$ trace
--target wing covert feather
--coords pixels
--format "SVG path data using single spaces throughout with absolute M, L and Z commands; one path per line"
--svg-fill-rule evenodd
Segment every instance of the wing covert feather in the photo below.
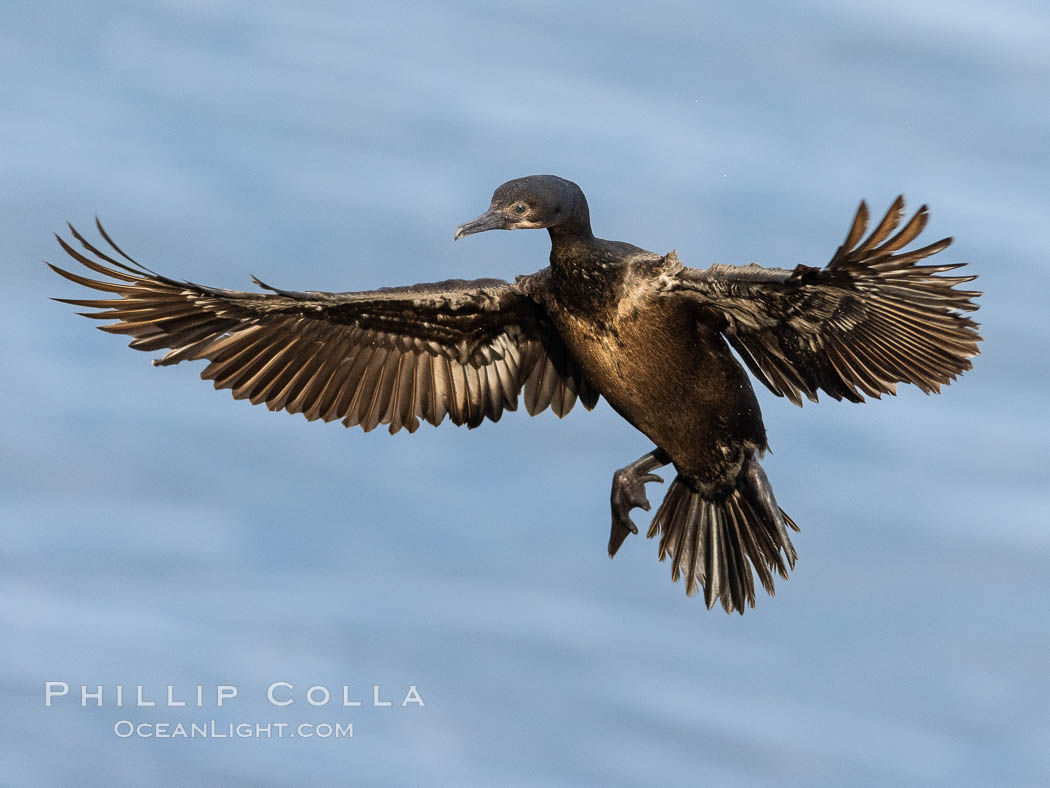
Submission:
M 904 217 L 904 198 L 898 197 L 872 233 L 862 241 L 868 222 L 868 206 L 862 201 L 846 238 L 824 269 L 800 265 L 793 270 L 767 269 L 753 264 L 739 267 L 716 264 L 703 271 L 684 267 L 670 281 L 669 290 L 697 300 L 756 377 L 773 392 L 801 405 L 802 395 L 816 402 L 818 389 L 834 398 L 854 401 L 896 393 L 896 383 L 911 383 L 930 394 L 973 366 L 970 360 L 979 353 L 977 323 L 963 313 L 978 309 L 973 300 L 980 292 L 956 289 L 976 276 L 943 276 L 963 264 L 915 265 L 951 245 L 950 237 L 910 252 L 896 253 L 919 235 L 928 221 L 928 208 L 923 205 L 895 236 L 889 237 Z
M 520 287 L 497 279 L 457 280 L 347 293 L 281 290 L 255 280 L 267 293 L 226 290 L 171 279 L 151 271 L 125 254 L 98 224 L 98 229 L 113 252 L 103 252 L 70 227 L 84 254 L 58 236 L 65 253 L 103 279 L 92 279 L 48 263 L 58 274 L 77 284 L 114 295 L 108 299 L 55 299 L 97 311 L 80 313 L 89 318 L 118 321 L 98 327 L 107 332 L 131 336 L 130 347 L 147 351 L 168 350 L 155 365 L 207 360 L 202 378 L 212 380 L 217 389 L 231 389 L 233 397 L 325 421 L 341 419 L 347 427 L 359 425 L 367 431 L 385 423 L 393 434 L 403 427 L 412 433 L 423 420 L 438 425 L 447 415 L 454 424 L 474 427 L 517 408 L 518 394 L 524 387 L 530 415 L 550 407 L 563 417 L 580 395 L 588 409 L 598 400 L 551 327 L 542 306 Z

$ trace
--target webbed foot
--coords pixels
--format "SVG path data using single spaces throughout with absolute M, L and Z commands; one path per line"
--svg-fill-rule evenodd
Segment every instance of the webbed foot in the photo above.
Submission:
M 613 557 L 629 533 L 638 533 L 638 529 L 629 516 L 632 508 L 639 508 L 648 512 L 652 507 L 646 495 L 644 485 L 649 482 L 663 482 L 662 478 L 650 471 L 668 463 L 669 459 L 662 450 L 656 449 L 633 463 L 615 472 L 610 496 L 612 519 L 612 524 L 608 548 L 610 557 Z

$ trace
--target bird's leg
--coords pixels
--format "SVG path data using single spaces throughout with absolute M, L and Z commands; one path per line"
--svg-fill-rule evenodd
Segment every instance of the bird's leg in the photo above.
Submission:
M 645 493 L 644 485 L 648 482 L 663 482 L 662 478 L 652 473 L 653 470 L 669 463 L 670 459 L 662 449 L 656 448 L 629 465 L 614 473 L 611 494 L 612 525 L 608 548 L 610 557 L 613 557 L 629 533 L 638 533 L 638 529 L 629 517 L 630 509 L 637 507 L 649 512 L 651 507 Z

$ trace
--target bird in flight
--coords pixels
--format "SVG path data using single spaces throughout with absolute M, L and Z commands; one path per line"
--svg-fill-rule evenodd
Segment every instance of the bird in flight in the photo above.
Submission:
M 630 510 L 651 510 L 644 485 L 663 480 L 652 471 L 671 463 L 676 473 L 647 531 L 690 596 L 702 589 L 708 609 L 719 601 L 728 613 L 755 606 L 755 579 L 772 595 L 774 572 L 785 578 L 797 559 L 788 532 L 799 528 L 779 506 L 759 461 L 767 448 L 764 426 L 750 380 L 730 347 L 763 385 L 799 405 L 819 392 L 854 402 L 895 392 L 897 383 L 910 383 L 931 394 L 970 368 L 981 338 L 969 316 L 979 292 L 955 289 L 975 276 L 942 276 L 963 264 L 917 265 L 950 245 L 950 238 L 905 252 L 929 219 L 925 205 L 901 227 L 905 204 L 900 196 L 867 238 L 868 208 L 862 201 L 844 241 L 824 268 L 801 265 L 789 269 L 714 264 L 704 270 L 684 266 L 674 252 L 664 255 L 593 236 L 586 197 L 575 183 L 549 174 L 511 180 L 495 190 L 488 211 L 455 229 L 455 239 L 493 229 L 547 229 L 551 239 L 550 266 L 509 283 L 498 279 L 454 280 L 360 292 L 287 291 L 254 281 L 267 292 L 244 292 L 203 286 L 157 274 L 126 255 L 96 221 L 109 250 L 102 251 L 69 226 L 83 253 L 58 237 L 67 254 L 104 279 L 91 279 L 49 264 L 62 277 L 113 296 L 102 300 L 55 299 L 94 310 L 85 317 L 118 321 L 99 328 L 132 337 L 130 348 L 166 352 L 154 365 L 206 359 L 201 376 L 239 399 L 350 426 L 415 431 L 422 422 L 476 426 L 516 409 L 520 395 L 530 416 L 550 408 L 561 418 L 579 401 L 591 410 L 601 398 L 654 443 L 654 449 L 612 475 L 610 557 L 636 528 Z

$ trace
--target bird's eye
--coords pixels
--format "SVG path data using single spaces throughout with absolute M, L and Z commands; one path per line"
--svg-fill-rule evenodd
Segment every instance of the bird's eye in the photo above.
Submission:
M 518 203 L 514 208 L 515 212 L 520 215 L 525 213 L 527 210 L 527 206 L 522 203 Z

